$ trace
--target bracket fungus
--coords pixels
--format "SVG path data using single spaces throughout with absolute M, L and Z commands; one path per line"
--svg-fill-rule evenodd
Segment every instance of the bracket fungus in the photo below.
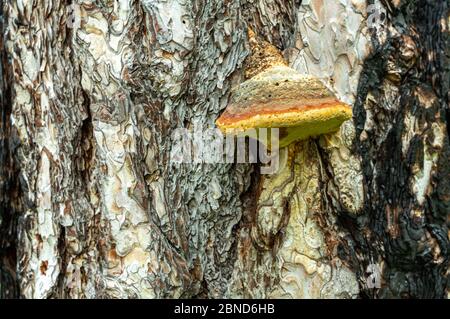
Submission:
M 280 128 L 279 143 L 279 148 L 285 147 L 295 141 L 333 132 L 339 129 L 341 124 L 352 117 L 351 107 L 339 101 L 333 93 L 317 78 L 307 75 L 303 75 L 288 66 L 279 52 L 275 47 L 264 41 L 258 41 L 253 32 L 249 30 L 250 43 L 252 52 L 247 65 L 246 75 L 252 77 L 232 91 L 231 100 L 225 111 L 215 123 L 222 132 L 238 135 L 250 129 L 273 128 Z M 268 140 L 260 139 L 263 144 L 270 146 Z
M 350 106 L 339 101 L 333 93 L 317 78 L 307 75 L 303 75 L 288 66 L 278 50 L 267 42 L 258 39 L 250 29 L 249 34 L 251 54 L 247 60 L 245 74 L 248 79 L 232 91 L 230 102 L 225 111 L 216 121 L 216 125 L 223 133 L 247 137 L 250 130 L 256 130 L 258 140 L 272 151 L 277 151 L 273 140 L 275 133 L 270 136 L 270 129 L 279 129 L 278 144 L 284 164 L 272 175 L 262 175 L 260 182 L 260 191 L 257 199 L 255 223 L 251 227 L 252 241 L 257 249 L 270 252 L 276 236 L 284 226 L 285 240 L 279 243 L 278 259 L 294 265 L 312 271 L 306 273 L 302 272 L 280 275 L 289 268 L 280 267 L 279 287 L 292 285 L 282 278 L 299 278 L 300 291 L 308 291 L 308 296 L 312 298 L 320 297 L 328 285 L 334 286 L 332 297 L 337 297 L 345 291 L 354 296 L 358 291 L 356 277 L 351 270 L 345 266 L 337 266 L 332 262 L 320 268 L 315 261 L 329 251 L 326 242 L 337 236 L 332 229 L 325 230 L 323 224 L 316 222 L 313 216 L 326 215 L 320 201 L 316 199 L 320 191 L 320 178 L 321 160 L 317 150 L 320 145 L 309 139 L 337 131 L 345 120 L 352 118 L 352 110 Z M 332 279 L 324 273 L 346 274 Z M 315 278 L 314 288 L 308 289 L 311 278 Z M 331 260 L 340 259 L 332 253 L 327 257 Z M 303 257 L 290 260 L 294 254 L 298 254 Z M 269 134 L 263 134 L 262 129 L 269 129 Z M 308 232 L 305 227 L 307 220 L 310 224 Z
M 280 128 L 279 146 L 284 147 L 295 141 L 336 131 L 343 122 L 351 118 L 352 114 L 350 106 L 338 101 L 319 79 L 309 76 L 300 74 L 292 68 L 277 65 L 269 68 L 243 83 L 232 93 L 231 102 L 216 123 L 220 130 L 229 133 L 238 134 L 248 129 L 273 128 Z M 262 139 L 262 143 L 268 143 Z

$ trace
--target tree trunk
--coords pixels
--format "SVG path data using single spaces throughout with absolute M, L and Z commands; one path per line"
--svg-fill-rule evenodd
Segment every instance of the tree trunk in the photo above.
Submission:
M 325 1 L 319 0 L 124 0 L 118 1 L 4 0 L 0 14 L 1 41 L 0 212 L 0 297 L 38 298 L 215 298 L 226 297 L 273 298 L 389 298 L 393 297 L 442 298 L 447 296 L 450 209 L 449 2 L 444 0 Z M 244 61 L 250 54 L 247 27 L 280 50 L 293 69 L 319 77 L 342 100 L 353 105 L 353 120 L 344 123 L 338 132 L 289 145 L 281 153 L 284 164 L 275 175 L 259 175 L 259 164 L 202 163 L 178 164 L 170 160 L 173 133 L 180 128 L 209 129 L 227 105 L 231 89 L 244 80 Z

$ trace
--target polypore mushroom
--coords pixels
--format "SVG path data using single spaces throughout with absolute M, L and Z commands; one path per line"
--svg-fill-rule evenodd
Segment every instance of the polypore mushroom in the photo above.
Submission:
M 315 261 L 328 253 L 327 240 L 333 242 L 334 230 L 324 231 L 323 226 L 316 223 L 312 215 L 324 213 L 324 208 L 320 199 L 320 178 L 321 160 L 318 154 L 318 145 L 309 138 L 337 131 L 343 122 L 351 118 L 352 114 L 351 107 L 341 102 L 325 86 L 320 80 L 311 76 L 301 74 L 287 66 L 278 50 L 266 42 L 258 40 L 250 30 L 249 34 L 252 54 L 247 62 L 246 76 L 250 78 L 232 91 L 230 102 L 225 111 L 215 123 L 225 133 L 239 135 L 250 129 L 276 128 L 280 129 L 279 146 L 284 151 L 281 155 L 286 157 L 286 164 L 274 174 L 261 177 L 258 197 L 256 201 L 256 215 L 251 229 L 252 245 L 242 244 L 245 249 L 253 249 L 257 247 L 258 254 L 265 250 L 271 256 L 276 238 L 282 232 L 284 237 L 278 238 L 277 259 L 281 268 L 263 276 L 280 276 L 272 281 L 277 283 L 278 287 L 271 287 L 269 291 L 288 291 L 295 277 L 298 291 L 307 291 L 306 296 L 313 298 L 322 297 L 324 292 L 330 290 L 329 297 L 336 297 L 347 294 L 351 296 L 357 294 L 358 286 L 356 278 L 352 271 L 341 263 L 321 265 Z M 239 264 L 250 267 L 238 271 L 250 271 L 249 277 L 253 274 L 255 265 L 251 259 L 246 265 L 247 256 L 255 256 L 247 251 L 240 256 Z M 269 141 L 258 134 L 260 141 L 270 147 Z M 330 253 L 330 261 L 340 258 Z M 282 268 L 283 262 L 290 266 Z M 300 272 L 294 269 L 306 269 Z
M 286 65 L 280 54 L 274 47 L 267 43 L 259 44 L 250 30 L 250 41 L 253 51 L 246 74 L 253 77 L 237 87 L 231 94 L 231 100 L 225 111 L 216 122 L 219 129 L 224 132 L 238 135 L 248 129 L 273 128 L 280 128 L 279 147 L 284 147 L 295 141 L 336 131 L 343 122 L 351 118 L 352 114 L 351 107 L 339 101 L 331 91 L 317 78 L 307 75 L 303 75 Z M 266 144 L 269 142 L 261 139 L 262 143 Z
M 231 102 L 215 124 L 224 132 L 239 134 L 249 129 L 270 128 L 280 128 L 280 147 L 284 147 L 295 141 L 336 131 L 343 122 L 351 118 L 352 112 L 349 106 L 337 100 L 335 96 L 330 92 L 320 80 L 311 76 L 302 75 L 293 69 L 286 66 L 273 66 L 240 85 L 232 94 Z

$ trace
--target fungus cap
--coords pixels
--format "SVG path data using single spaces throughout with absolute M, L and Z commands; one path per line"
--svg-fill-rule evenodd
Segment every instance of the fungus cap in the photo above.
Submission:
M 225 111 L 215 123 L 222 132 L 239 135 L 249 129 L 274 128 L 280 128 L 279 146 L 284 147 L 295 141 L 336 131 L 343 122 L 351 118 L 352 111 L 350 106 L 337 100 L 333 93 L 329 91 L 319 79 L 306 75 L 302 75 L 293 69 L 286 66 L 276 65 L 262 72 L 238 86 L 231 94 L 231 100 Z

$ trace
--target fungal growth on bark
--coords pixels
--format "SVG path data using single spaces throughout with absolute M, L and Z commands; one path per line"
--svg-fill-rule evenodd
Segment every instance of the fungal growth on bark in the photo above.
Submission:
M 333 93 L 317 78 L 308 75 L 304 75 L 285 65 L 280 54 L 275 47 L 263 41 L 258 43 L 253 32 L 249 29 L 250 42 L 252 46 L 252 53 L 247 64 L 248 69 L 245 74 L 254 76 L 243 83 L 232 93 L 231 102 L 216 122 L 217 126 L 224 132 L 237 134 L 244 133 L 247 129 L 280 128 L 279 147 L 284 147 L 295 141 L 336 131 L 344 121 L 350 119 L 352 114 L 350 106 L 337 100 Z M 270 142 L 260 139 L 263 144 Z
M 233 93 L 231 103 L 216 123 L 221 130 L 228 133 L 232 132 L 238 134 L 248 129 L 269 128 L 280 128 L 280 147 L 284 147 L 295 141 L 336 131 L 344 121 L 351 118 L 351 107 L 337 100 L 335 96 L 331 93 L 319 79 L 306 75 L 302 75 L 293 69 L 286 66 L 273 66 L 240 85 Z
M 250 30 L 249 35 L 252 52 L 247 65 L 246 75 L 253 76 L 232 92 L 231 102 L 216 122 L 217 126 L 226 134 L 243 135 L 251 129 L 279 128 L 279 143 L 282 166 L 274 175 L 261 176 L 259 197 L 257 198 L 256 219 L 250 232 L 252 243 L 249 253 L 242 256 L 268 253 L 263 262 L 254 264 L 255 260 L 238 260 L 235 269 L 251 276 L 258 276 L 258 268 L 270 265 L 275 268 L 272 273 L 273 281 L 270 285 L 270 291 L 262 291 L 256 286 L 265 287 L 264 282 L 252 287 L 250 283 L 256 283 L 254 279 L 245 283 L 236 275 L 238 280 L 230 291 L 230 296 L 265 298 L 263 297 L 282 297 L 331 298 L 346 297 L 351 298 L 357 295 L 358 287 L 355 275 L 342 262 L 330 248 L 329 243 L 335 240 L 336 234 L 321 222 L 323 208 L 320 199 L 320 176 L 321 160 L 318 154 L 318 145 L 312 138 L 335 132 L 344 122 L 352 117 L 352 111 L 350 106 L 337 100 L 333 93 L 317 78 L 307 75 L 302 75 L 283 63 L 281 55 L 275 47 L 261 40 Z M 271 146 L 266 136 L 258 134 L 258 140 L 270 148 Z M 288 288 L 293 282 L 292 278 L 298 278 L 297 287 Z M 269 257 L 275 250 L 279 256 L 274 260 Z M 282 232 L 286 236 L 283 238 L 278 235 Z M 307 271 L 298 271 L 299 267 Z M 260 272 L 267 274 L 267 269 Z

